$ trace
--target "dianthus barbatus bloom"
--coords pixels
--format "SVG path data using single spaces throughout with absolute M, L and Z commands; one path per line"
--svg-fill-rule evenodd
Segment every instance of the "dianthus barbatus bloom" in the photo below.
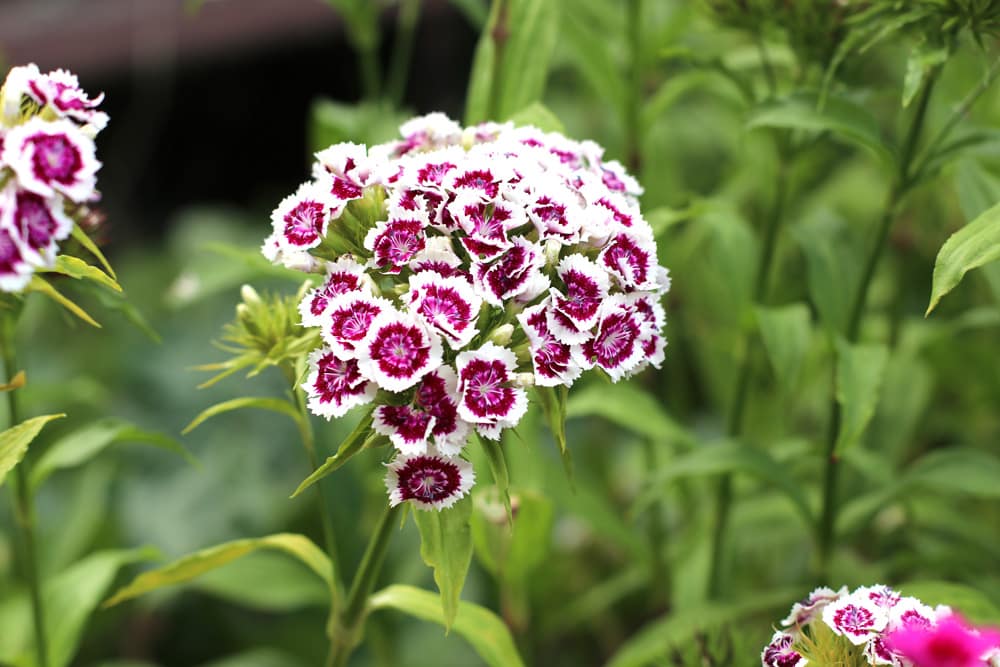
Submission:
M 840 664 L 858 664 L 859 659 L 870 665 L 885 665 L 895 667 L 987 667 L 993 654 L 1000 656 L 1000 633 L 990 630 L 977 630 L 964 625 L 946 605 L 932 608 L 914 597 L 906 597 L 885 585 L 876 585 L 849 592 L 845 586 L 837 591 L 827 588 L 816 589 L 804 600 L 794 605 L 789 615 L 781 622 L 785 629 L 776 633 L 762 654 L 762 666 L 767 667 L 790 665 L 798 667 L 812 661 L 822 665 L 831 660 L 840 660 Z
M 331 419 L 358 405 L 371 404 L 372 430 L 390 441 L 397 453 L 387 479 L 392 503 L 411 501 L 424 509 L 445 507 L 461 495 L 450 495 L 454 479 L 463 495 L 473 476 L 461 454 L 471 431 L 494 440 L 518 423 L 527 410 L 530 384 L 542 391 L 571 386 L 586 370 L 596 369 L 615 382 L 663 362 L 665 314 L 660 302 L 669 285 L 667 270 L 658 265 L 656 240 L 637 203 L 640 188 L 618 163 L 604 160 L 601 147 L 532 128 L 490 122 L 466 129 L 439 113 L 404 123 L 400 140 L 370 147 L 344 142 L 317 153 L 311 180 L 281 202 L 272 215 L 272 232 L 261 248 L 269 260 L 316 276 L 299 309 L 303 326 L 318 328 L 323 347 L 312 354 L 304 387 L 312 412 Z
M 75 76 L 63 69 L 43 74 L 34 64 L 13 68 L 8 74 L 0 92 L 0 291 L 15 292 L 24 290 L 36 269 L 54 267 L 60 243 L 72 233 L 74 223 L 71 216 L 75 205 L 97 200 L 96 174 L 100 167 L 93 139 L 107 124 L 107 115 L 97 109 L 104 95 L 91 98 L 81 89 Z

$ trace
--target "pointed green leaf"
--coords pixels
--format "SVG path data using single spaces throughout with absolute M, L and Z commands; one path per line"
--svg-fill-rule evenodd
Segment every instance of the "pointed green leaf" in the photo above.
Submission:
M 488 570 L 504 582 L 513 583 L 523 582 L 544 560 L 548 553 L 553 523 L 552 502 L 545 496 L 531 491 L 522 491 L 512 494 L 512 501 L 517 507 L 512 524 L 508 523 L 496 496 L 488 489 L 476 494 L 474 501 L 474 510 L 471 521 L 473 540 L 478 561 Z
M 792 503 L 807 525 L 812 521 L 812 513 L 802 490 L 788 475 L 785 469 L 766 451 L 738 441 L 724 440 L 702 445 L 671 460 L 664 470 L 653 472 L 649 477 L 646 490 L 641 493 L 634 502 L 632 513 L 637 514 L 654 502 L 662 495 L 662 487 L 678 479 L 688 477 L 740 473 L 750 474 L 784 494 Z
M 948 59 L 949 53 L 947 47 L 934 47 L 925 41 L 913 47 L 907 61 L 907 69 L 903 83 L 902 106 L 907 108 L 918 92 L 927 74 L 931 69 L 944 63 Z
M 883 140 L 878 121 L 870 111 L 846 98 L 829 95 L 821 109 L 819 105 L 819 95 L 813 92 L 802 92 L 783 99 L 765 102 L 751 112 L 747 121 L 747 128 L 752 129 L 762 127 L 789 129 L 818 132 L 829 132 L 836 137 L 866 149 L 885 162 L 891 165 L 895 160 L 893 152 Z
M 78 466 L 90 460 L 112 444 L 120 442 L 136 442 L 148 444 L 176 453 L 192 464 L 196 462 L 182 444 L 171 438 L 162 434 L 142 430 L 128 422 L 117 418 L 105 418 L 82 428 L 61 438 L 51 445 L 33 466 L 31 473 L 31 487 L 36 490 L 54 471 Z
M 507 513 L 508 521 L 512 523 L 513 517 L 509 492 L 510 483 L 509 471 L 503 449 L 500 442 L 481 437 L 477 433 L 477 438 L 488 461 L 493 479 Z
M 315 576 L 294 561 L 278 553 L 260 551 L 245 556 L 222 567 L 205 573 L 192 583 L 196 588 L 246 608 L 260 611 L 286 613 L 303 608 L 328 606 L 330 602 L 329 593 L 316 583 Z M 246 582 L 266 582 L 267 586 L 248 586 Z
M 801 366 L 808 349 L 811 333 L 811 321 L 809 308 L 803 304 L 792 304 L 775 308 L 757 307 L 756 312 L 758 326 L 766 353 L 780 385 L 784 391 L 790 392 L 794 390 L 799 377 Z
M 30 444 L 37 436 L 45 424 L 53 420 L 64 417 L 66 414 L 57 414 L 36 417 L 25 421 L 0 433 L 0 485 L 2 485 L 7 473 L 15 467 L 23 458 Z
M 938 494 L 960 495 L 965 494 L 986 498 L 1000 499 L 1000 458 L 986 451 L 961 447 L 963 448 L 948 448 L 930 452 L 913 463 L 904 473 L 903 480 L 906 485 L 917 485 L 920 489 Z
M 471 497 L 467 496 L 448 509 L 440 511 L 414 511 L 413 516 L 421 537 L 421 557 L 428 566 L 433 568 L 435 582 L 439 589 L 445 629 L 450 629 L 458 611 L 461 594 L 470 565 L 473 547 L 470 524 L 473 503 Z
M 937 256 L 934 268 L 930 301 L 926 313 L 930 313 L 944 296 L 957 286 L 967 272 L 1000 258 L 1000 203 L 983 213 L 949 238 L 942 247 Z
M 660 442 L 670 441 L 691 444 L 695 441 L 693 436 L 682 426 L 670 417 L 661 403 L 648 393 L 639 389 L 637 385 L 630 383 L 618 383 L 611 392 L 606 385 L 592 384 L 579 388 L 575 388 L 568 398 L 566 406 L 567 419 L 588 416 L 598 416 L 636 434 Z
M 695 634 L 720 627 L 758 613 L 772 610 L 776 611 L 787 608 L 789 601 L 801 597 L 801 589 L 787 589 L 786 590 L 755 592 L 751 597 L 733 602 L 706 603 L 697 607 L 681 609 L 649 623 L 621 645 L 608 663 L 606 667 L 645 667 L 654 663 L 673 647 L 687 645 L 692 641 Z
M 116 273 L 102 252 L 96 244 L 79 225 L 74 225 L 72 232 L 72 237 L 78 242 L 96 258 L 104 268 L 105 272 L 113 279 L 117 279 Z
M 88 264 L 79 258 L 67 255 L 58 255 L 54 267 L 50 269 L 42 269 L 41 272 L 56 273 L 78 280 L 86 279 L 119 293 L 123 290 L 118 282 L 100 269 Z
M 220 414 L 240 409 L 251 408 L 273 411 L 287 416 L 297 423 L 301 417 L 296 407 L 289 400 L 267 397 L 242 397 L 219 403 L 204 410 L 189 424 L 183 429 L 182 434 L 187 434 L 209 419 Z
M 847 449 L 857 444 L 875 413 L 888 355 L 886 347 L 880 344 L 849 344 L 842 340 L 836 342 L 837 356 L 836 381 L 836 399 L 841 407 L 841 417 L 835 453 L 840 454 Z
M 287 533 L 281 533 L 258 538 L 237 540 L 201 550 L 181 558 L 165 566 L 143 573 L 105 602 L 103 606 L 108 607 L 162 588 L 188 582 L 207 572 L 214 570 L 248 554 L 264 549 L 275 550 L 291 556 L 304 564 L 324 582 L 331 591 L 334 585 L 332 567 L 329 558 L 312 541 L 302 535 Z
M 850 302 L 859 274 L 855 251 L 849 237 L 849 233 L 842 221 L 835 218 L 818 218 L 793 228 L 793 235 L 804 253 L 806 260 L 808 290 L 811 300 L 819 314 L 820 320 L 828 332 L 841 332 L 846 330 L 851 308 Z
M 316 482 L 334 472 L 356 454 L 363 449 L 370 436 L 374 435 L 371 427 L 372 423 L 372 409 L 369 409 L 356 427 L 341 444 L 336 453 L 331 456 L 304 480 L 300 484 L 292 494 L 291 498 L 297 497 Z
M 454 630 L 468 641 L 487 665 L 491 667 L 524 667 L 509 630 L 502 620 L 486 608 L 464 601 L 459 603 L 453 626 Z M 427 591 L 404 585 L 393 585 L 371 595 L 368 605 L 370 610 L 394 609 L 423 620 L 433 622 L 448 627 L 437 596 Z
M 0 392 L 9 392 L 23 387 L 27 382 L 26 373 L 22 370 L 16 373 L 9 381 L 0 385 Z
M 36 274 L 32 279 L 26 289 L 27 292 L 37 292 L 46 296 L 68 310 L 80 319 L 89 324 L 97 328 L 101 328 L 101 325 L 95 320 L 83 309 L 74 302 L 55 289 L 52 285 Z

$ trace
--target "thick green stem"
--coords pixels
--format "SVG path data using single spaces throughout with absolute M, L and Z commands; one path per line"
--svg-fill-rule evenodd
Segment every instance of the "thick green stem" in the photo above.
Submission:
M 506 46 L 509 38 L 509 0 L 494 0 L 494 10 L 496 18 L 490 37 L 493 41 L 494 49 L 493 69 L 490 82 L 490 94 L 487 107 L 487 120 L 500 121 L 499 116 L 502 110 L 501 99 L 503 93 L 502 78 Z
M 392 60 L 386 86 L 385 97 L 393 107 L 398 107 L 402 102 L 405 92 L 406 83 L 413 47 L 415 33 L 420 11 L 421 4 L 420 0 L 402 0 L 398 12 L 395 44 L 393 48 Z
M 788 185 L 787 163 L 789 159 L 789 152 L 783 138 L 779 137 L 779 163 L 776 177 L 775 198 L 766 226 L 753 287 L 753 304 L 761 302 L 766 295 L 777 243 L 778 233 L 784 214 Z M 722 576 L 722 564 L 732 500 L 732 477 L 728 474 L 721 477 L 716 488 L 715 509 L 711 542 L 708 594 L 710 598 L 717 598 L 721 592 Z M 741 435 L 753 368 L 753 349 L 757 339 L 753 334 L 747 334 L 744 338 L 744 352 L 727 418 L 726 429 L 727 436 L 735 438 Z
M 902 200 L 914 184 L 913 173 L 914 158 L 926 121 L 926 116 L 932 94 L 938 79 L 939 68 L 930 73 L 922 91 L 914 115 L 904 139 L 897 173 L 877 228 L 875 238 L 866 258 L 862 273 L 852 297 L 850 314 L 845 335 L 847 342 L 852 343 L 857 341 L 871 283 Z M 818 566 L 818 579 L 825 582 L 829 573 L 829 563 L 833 546 L 838 505 L 837 491 L 839 475 L 839 459 L 835 450 L 838 438 L 841 409 L 834 392 L 831 407 L 824 452 L 825 465 L 822 498 L 822 507 L 817 530 Z
M 48 667 L 49 663 L 42 590 L 35 537 L 35 518 L 33 497 L 29 480 L 29 464 L 26 457 L 15 468 L 15 476 L 13 494 L 15 517 L 20 536 L 23 566 L 30 596 L 38 667 Z M 2 336 L 0 340 L 5 371 L 8 381 L 16 372 L 16 357 L 14 343 L 15 318 L 9 316 L 4 318 Z M 17 398 L 17 390 L 6 391 L 10 426 L 16 425 L 19 421 L 19 412 Z
M 331 651 L 327 661 L 328 667 L 344 667 L 358 640 L 362 630 L 368 600 L 381 569 L 393 533 L 396 528 L 396 519 L 402 505 L 386 508 L 370 540 L 351 585 L 347 599 L 332 628 Z
M 625 140 L 625 154 L 626 164 L 630 171 L 637 176 L 641 166 L 641 123 L 640 110 L 643 97 L 642 70 L 642 26 L 643 4 L 642 0 L 628 0 L 626 8 L 626 40 L 629 45 L 629 57 L 628 90 L 625 100 L 624 118 Z

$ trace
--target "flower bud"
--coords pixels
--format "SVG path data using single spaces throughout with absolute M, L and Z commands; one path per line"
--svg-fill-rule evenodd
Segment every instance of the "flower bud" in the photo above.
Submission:
M 514 332 L 513 324 L 507 323 L 496 327 L 489 335 L 488 340 L 500 346 L 505 346 L 509 343 Z
M 255 289 L 248 284 L 244 284 L 241 288 L 240 293 L 242 301 L 246 304 L 253 305 L 261 304 L 261 298 Z

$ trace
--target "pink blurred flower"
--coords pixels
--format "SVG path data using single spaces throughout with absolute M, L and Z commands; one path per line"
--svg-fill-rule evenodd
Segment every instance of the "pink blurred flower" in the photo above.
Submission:
M 935 626 L 913 623 L 904 626 L 890 633 L 886 639 L 886 644 L 889 649 L 911 661 L 915 667 L 985 667 L 984 656 L 1000 645 L 1000 632 L 990 629 L 978 629 L 969 625 L 960 617 L 955 614 L 939 619 Z

